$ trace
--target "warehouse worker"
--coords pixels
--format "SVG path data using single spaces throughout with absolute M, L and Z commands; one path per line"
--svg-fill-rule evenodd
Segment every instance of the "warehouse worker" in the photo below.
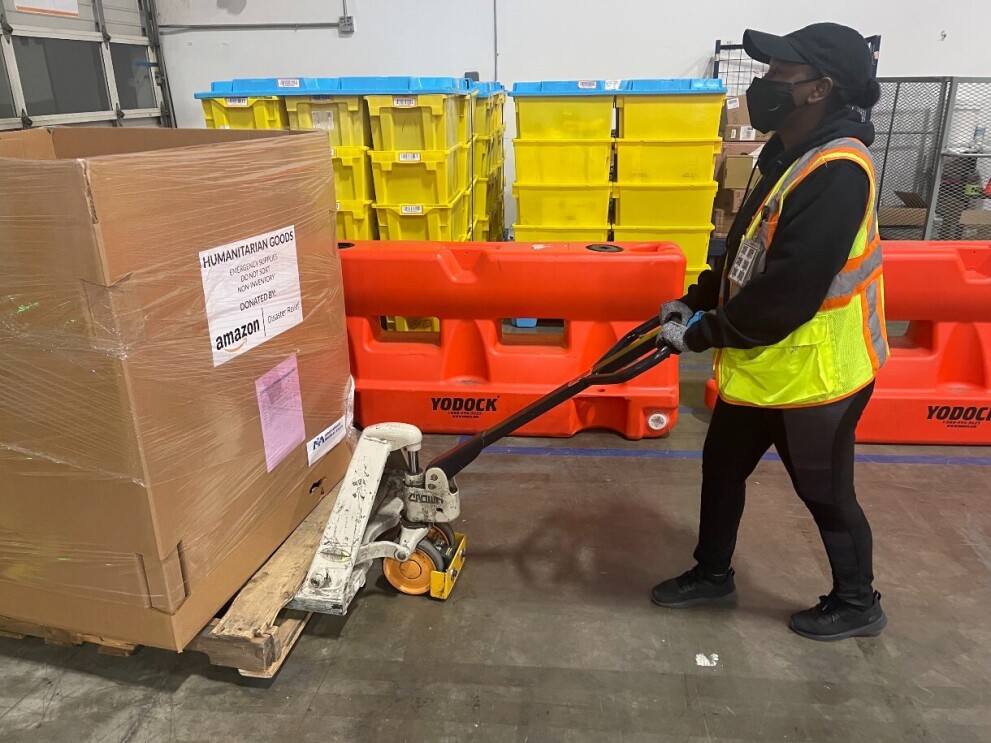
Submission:
M 761 132 L 776 132 L 757 157 L 761 178 L 749 193 L 728 234 L 726 256 L 716 270 L 704 272 L 683 298 L 661 307 L 662 340 L 680 352 L 717 349 L 715 369 L 719 395 L 704 446 L 699 537 L 693 569 L 652 589 L 652 600 L 662 607 L 685 607 L 735 598 L 736 592 L 731 564 L 744 505 L 746 480 L 773 443 L 795 487 L 818 526 L 832 572 L 832 588 L 815 607 L 792 615 L 790 629 L 813 640 L 833 640 L 879 633 L 887 622 L 873 586 L 871 529 L 854 492 L 854 437 L 856 425 L 871 395 L 875 376 L 888 355 L 883 308 L 881 262 L 876 216 L 874 167 L 867 149 L 874 139 L 874 127 L 853 107 L 871 108 L 881 93 L 872 71 L 872 57 L 862 36 L 851 28 L 824 22 L 781 37 L 748 29 L 742 41 L 749 56 L 770 66 L 764 78 L 755 79 L 746 94 L 752 125 Z

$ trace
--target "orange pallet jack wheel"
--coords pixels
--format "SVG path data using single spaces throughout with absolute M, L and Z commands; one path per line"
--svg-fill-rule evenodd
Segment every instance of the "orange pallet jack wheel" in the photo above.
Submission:
M 420 595 L 428 593 L 431 587 L 431 572 L 444 570 L 444 560 L 439 550 L 432 542 L 425 538 L 419 544 L 408 560 L 402 562 L 392 558 L 383 558 L 383 573 L 388 581 L 396 590 L 409 595 Z

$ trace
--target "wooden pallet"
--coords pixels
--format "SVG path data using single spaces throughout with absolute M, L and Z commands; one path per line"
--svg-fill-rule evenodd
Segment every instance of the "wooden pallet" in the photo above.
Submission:
M 205 653 L 213 665 L 234 667 L 242 676 L 262 679 L 274 677 L 304 630 L 312 613 L 285 609 L 301 586 L 316 550 L 339 491 L 339 484 L 327 495 L 238 593 L 224 613 L 210 622 L 185 649 Z M 31 636 L 43 639 L 47 644 L 70 647 L 88 643 L 97 644 L 99 653 L 128 657 L 141 646 L 96 635 L 76 633 L 0 616 L 0 636 L 21 639 Z

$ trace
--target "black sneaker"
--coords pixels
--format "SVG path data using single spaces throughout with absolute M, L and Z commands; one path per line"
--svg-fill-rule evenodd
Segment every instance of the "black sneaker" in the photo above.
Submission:
M 730 569 L 724 580 L 719 582 L 707 576 L 699 565 L 680 576 L 663 582 L 653 588 L 651 594 L 651 600 L 656 605 L 667 608 L 683 608 L 704 604 L 731 603 L 737 596 L 734 579 L 734 571 Z
M 792 615 L 789 625 L 790 629 L 802 637 L 819 641 L 835 641 L 855 637 L 877 636 L 888 623 L 880 604 L 881 595 L 875 591 L 873 604 L 867 608 L 858 607 L 845 602 L 832 594 L 820 597 L 820 603 L 816 606 Z

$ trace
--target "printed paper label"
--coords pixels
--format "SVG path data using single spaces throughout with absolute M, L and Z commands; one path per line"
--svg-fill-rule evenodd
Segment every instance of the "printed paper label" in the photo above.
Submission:
M 342 442 L 353 425 L 354 419 L 354 383 L 353 378 L 349 378 L 347 396 L 344 417 L 329 426 L 307 443 L 308 464 L 311 466 L 335 447 Z
M 240 97 L 238 98 L 226 98 L 225 102 L 228 107 L 248 107 L 248 99 L 244 97 Z
M 621 86 L 621 80 L 605 80 L 605 91 L 618 91 Z
M 399 161 L 405 163 L 415 163 L 421 161 L 421 153 L 417 152 L 399 152 Z
M 408 108 L 416 107 L 417 103 L 416 97 L 394 97 L 393 102 L 393 107 Z
M 215 367 L 246 352 L 303 321 L 294 224 L 284 228 L 198 253 Z
M 278 88 L 300 88 L 300 80 L 297 78 L 289 78 L 287 79 L 278 79 L 277 84 Z
M 584 90 L 592 90 L 596 89 L 597 85 L 597 81 L 591 80 L 579 80 L 578 83 L 578 88 Z
M 255 384 L 265 451 L 267 471 L 271 472 L 294 448 L 305 441 L 305 428 L 297 358 L 294 354 L 257 380 Z
M 726 108 L 729 110 L 734 110 L 740 107 L 739 98 L 735 97 L 728 97 L 726 100 Z
M 403 205 L 401 208 L 401 213 L 404 215 L 418 215 L 423 214 L 423 205 Z

